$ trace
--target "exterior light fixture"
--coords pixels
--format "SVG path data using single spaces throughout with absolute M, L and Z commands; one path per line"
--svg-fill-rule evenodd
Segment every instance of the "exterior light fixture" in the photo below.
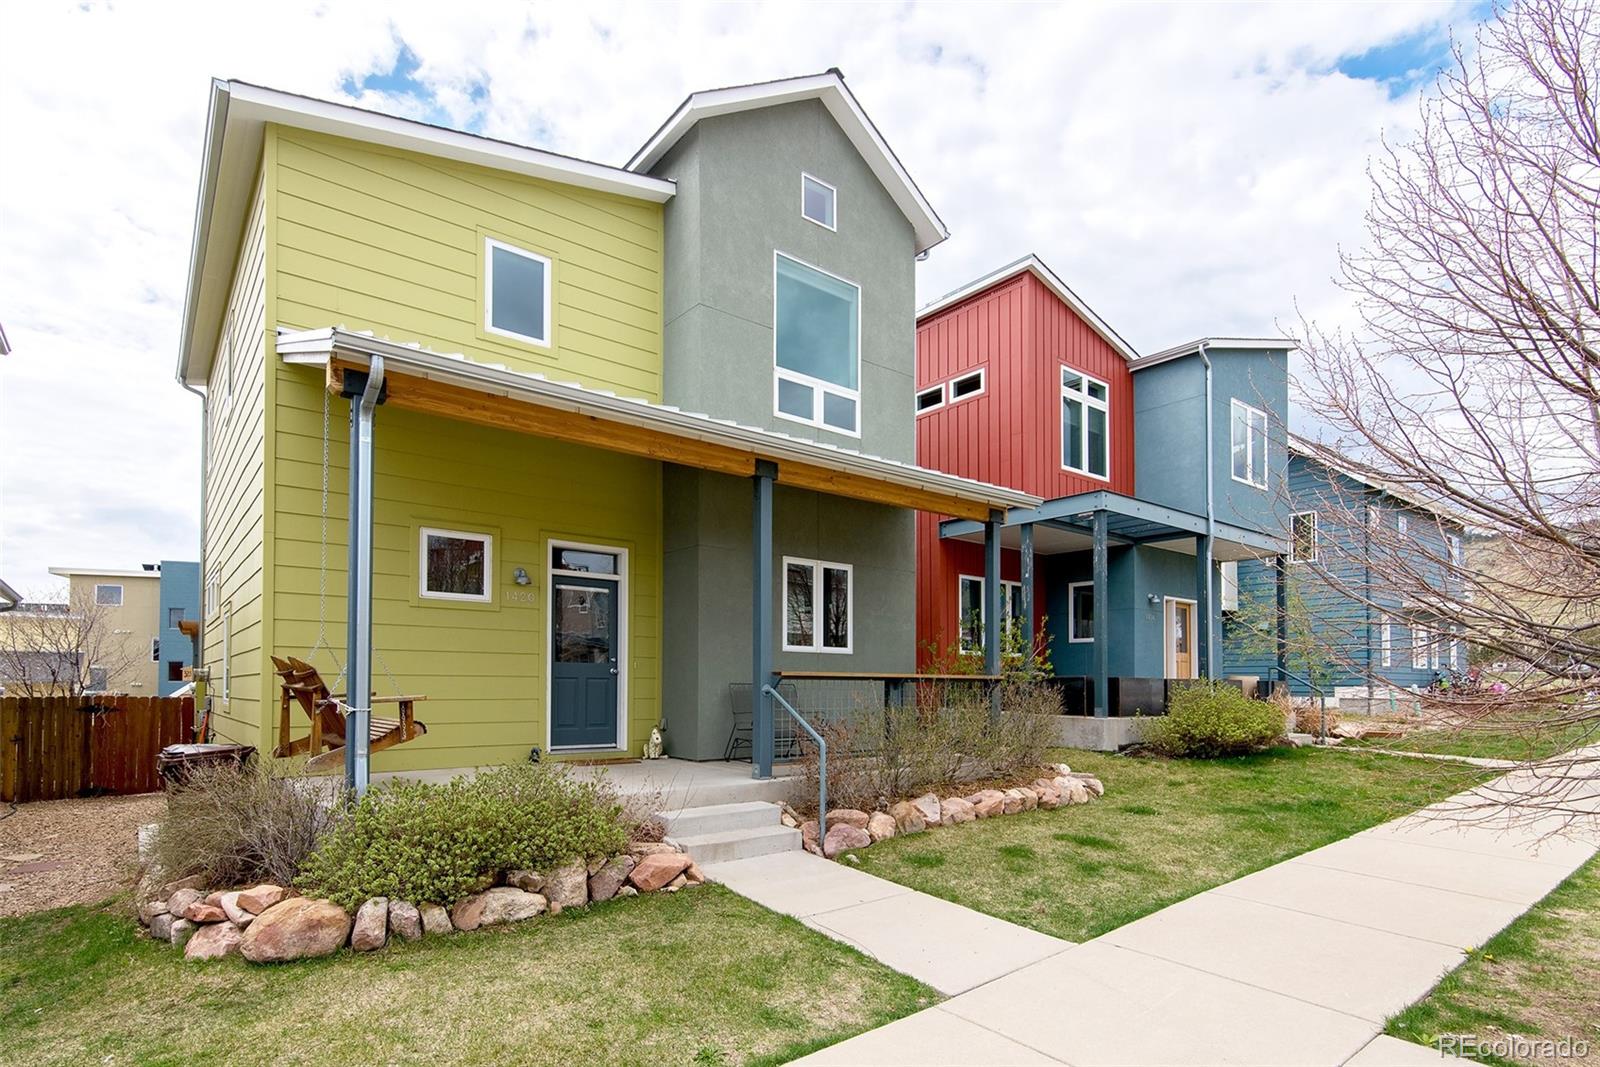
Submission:
M 516 567 L 513 574 L 515 584 L 523 586 L 531 584 L 531 580 L 526 570 L 521 567 Z

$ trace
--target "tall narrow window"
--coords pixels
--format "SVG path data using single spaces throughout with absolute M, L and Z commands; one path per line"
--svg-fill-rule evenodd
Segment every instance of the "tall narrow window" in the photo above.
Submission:
M 780 253 L 775 255 L 775 411 L 778 416 L 859 436 L 859 324 L 860 288 L 852 283 L 813 268 Z
M 1379 636 L 1380 666 L 1387 668 L 1392 666 L 1392 619 L 1386 614 L 1380 614 L 1379 619 Z
M 1233 479 L 1259 488 L 1267 488 L 1267 417 L 1264 412 L 1235 399 L 1231 403 L 1230 434 L 1231 456 L 1231 472 Z
M 539 346 L 548 346 L 550 342 L 551 261 L 547 257 L 489 238 L 485 238 L 485 328 L 489 332 Z
M 1092 581 L 1071 583 L 1068 587 L 1069 599 L 1069 643 L 1083 643 L 1092 642 L 1094 635 L 1094 585 Z
M 807 174 L 802 174 L 802 216 L 830 230 L 836 230 L 836 189 L 831 185 Z
M 1291 542 L 1290 549 L 1291 561 L 1316 563 L 1319 557 L 1317 512 L 1300 512 L 1291 516 Z
M 1402 536 L 1406 536 L 1408 529 L 1408 518 L 1406 514 L 1402 512 L 1397 514 L 1396 521 L 1396 525 L 1397 533 Z
M 1411 628 L 1411 653 L 1413 669 L 1426 669 L 1429 665 L 1429 654 L 1431 639 L 1431 635 L 1427 627 L 1418 622 L 1413 621 Z
M 847 564 L 802 559 L 784 558 L 784 651 L 848 653 L 852 650 L 852 567 Z
M 1237 611 L 1239 607 L 1239 592 L 1238 561 L 1222 561 L 1219 566 L 1220 583 L 1219 608 L 1223 611 Z
M 1455 534 L 1447 534 L 1446 539 L 1449 563 L 1453 566 L 1458 566 L 1462 563 L 1461 548 L 1462 542 L 1460 536 Z
M 1100 478 L 1108 478 L 1109 464 L 1109 443 L 1108 386 L 1104 383 L 1063 366 L 1061 378 L 1062 416 L 1062 467 Z

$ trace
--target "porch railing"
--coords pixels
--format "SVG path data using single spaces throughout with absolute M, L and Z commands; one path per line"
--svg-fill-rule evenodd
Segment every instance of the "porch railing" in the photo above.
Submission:
M 824 737 L 796 710 L 794 706 L 771 685 L 763 686 L 763 693 L 772 698 L 775 704 L 785 710 L 792 719 L 807 733 L 818 748 L 819 770 L 819 798 L 818 807 L 819 843 L 826 839 L 827 785 L 827 746 Z

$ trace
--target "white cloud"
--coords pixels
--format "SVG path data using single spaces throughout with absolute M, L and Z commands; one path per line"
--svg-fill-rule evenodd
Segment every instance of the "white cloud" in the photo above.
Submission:
M 0 572 L 20 588 L 40 585 L 49 564 L 120 564 L 196 554 L 199 404 L 172 381 L 209 76 L 235 77 L 333 99 L 346 79 L 389 70 L 402 40 L 420 60 L 413 77 L 434 94 L 429 104 L 367 90 L 363 105 L 439 115 L 490 134 L 603 161 L 624 161 L 690 90 L 839 67 L 955 235 L 918 269 L 923 300 L 1030 250 L 1039 253 L 1140 349 L 1209 334 L 1272 332 L 1300 304 L 1312 313 L 1334 313 L 1335 246 L 1359 239 L 1365 164 L 1380 132 L 1409 123 L 1415 99 L 1333 71 L 1336 60 L 1469 18 L 1463 5 L 841 5 L 548 5 L 403 0 L 383 5 L 300 3 L 16 6 L 0 43 L 0 316 L 16 351 L 0 363 Z

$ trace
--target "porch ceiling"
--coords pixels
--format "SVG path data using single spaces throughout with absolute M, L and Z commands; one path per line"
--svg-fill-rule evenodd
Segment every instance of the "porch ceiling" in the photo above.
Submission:
M 752 476 L 760 460 L 777 464 L 779 484 L 974 520 L 987 519 L 993 511 L 1038 507 L 1040 498 L 1001 487 L 784 434 L 512 370 L 340 328 L 279 333 L 276 348 L 284 362 L 325 367 L 329 390 L 340 391 L 345 369 L 366 370 L 376 355 L 385 362 L 386 405 L 739 476 Z

